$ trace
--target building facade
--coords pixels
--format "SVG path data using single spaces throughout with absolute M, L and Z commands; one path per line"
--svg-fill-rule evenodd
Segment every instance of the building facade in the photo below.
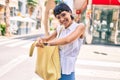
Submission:
M 27 3 L 27 0 L 0 0 L 0 24 L 4 23 L 9 22 L 9 31 L 11 34 L 15 34 L 14 33 L 18 35 L 18 34 L 22 35 L 20 34 L 26 34 L 30 32 L 31 30 L 35 30 L 37 26 L 36 25 L 37 19 L 41 18 L 40 17 L 40 15 L 38 15 L 42 12 L 40 12 L 40 8 L 39 5 L 37 5 L 33 12 L 31 16 L 29 15 L 29 11 Z M 9 11 L 9 15 L 8 12 L 6 14 L 6 8 L 7 7 L 8 7 L 7 9 L 10 9 L 7 11 Z M 8 5 L 6 5 L 6 1 L 9 1 Z M 9 21 L 6 21 L 7 18 L 9 18 Z M 28 25 L 29 23 L 30 25 Z M 31 26 L 30 28 L 29 26 L 30 26 Z M 28 30 L 28 26 L 29 28 Z M 7 16 L 8 15 L 10 16 Z
M 111 0 L 102 1 L 98 1 L 92 0 L 92 9 L 91 7 L 92 13 L 91 12 L 92 16 L 91 14 L 92 20 L 92 25 L 94 30 L 93 31 L 93 36 L 94 38 L 98 38 L 99 40 L 97 41 L 104 41 L 109 43 L 120 44 L 120 1 L 118 0 L 113 0 L 109 1 Z

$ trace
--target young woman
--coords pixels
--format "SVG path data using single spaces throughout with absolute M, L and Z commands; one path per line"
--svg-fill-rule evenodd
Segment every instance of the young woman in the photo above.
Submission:
M 83 23 L 79 23 L 79 24 L 75 22 L 73 16 L 72 17 L 72 12 L 68 5 L 65 4 L 65 3 L 61 3 L 55 7 L 54 10 L 54 15 L 58 20 L 60 24 L 57 28 L 55 32 L 50 35 L 50 36 L 42 38 L 38 38 L 38 43 L 35 45 L 38 47 L 42 47 L 41 43 L 48 43 L 46 44 L 51 46 L 58 45 L 59 45 L 60 60 L 61 64 L 61 78 L 58 80 L 75 80 L 75 64 L 77 57 L 78 56 L 81 45 L 82 44 L 85 31 L 85 27 Z

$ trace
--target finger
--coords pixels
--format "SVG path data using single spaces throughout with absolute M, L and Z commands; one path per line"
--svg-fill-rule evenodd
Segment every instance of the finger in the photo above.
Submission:
M 43 48 L 44 47 L 43 44 L 36 43 L 36 45 L 34 46 L 38 47 L 42 47 Z

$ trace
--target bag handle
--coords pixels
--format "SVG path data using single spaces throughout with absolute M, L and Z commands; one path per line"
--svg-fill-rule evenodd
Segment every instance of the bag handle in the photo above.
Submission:
M 34 49 L 37 42 L 38 41 L 34 41 L 31 46 L 30 49 L 29 56 L 31 57 L 33 54 Z
M 36 45 L 37 41 L 34 41 L 31 46 L 30 49 L 29 56 L 31 57 L 33 54 L 34 49 Z M 45 45 L 46 43 L 44 43 L 40 45 L 46 46 Z

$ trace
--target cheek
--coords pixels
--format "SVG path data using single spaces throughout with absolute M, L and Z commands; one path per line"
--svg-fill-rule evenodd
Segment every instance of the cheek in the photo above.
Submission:
M 62 25 L 62 21 L 58 20 L 58 22 L 61 26 Z
M 71 20 L 71 17 L 67 17 L 66 20 L 69 22 L 71 22 L 72 18 Z
M 69 17 L 70 20 L 72 20 L 71 14 Z
M 70 14 L 65 17 L 69 20 L 71 20 L 71 15 Z

